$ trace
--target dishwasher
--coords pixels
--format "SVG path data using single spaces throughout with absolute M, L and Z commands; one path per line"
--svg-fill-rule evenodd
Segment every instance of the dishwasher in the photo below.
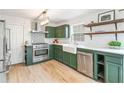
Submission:
M 77 54 L 77 71 L 78 71 L 92 78 L 93 78 L 93 54 L 91 53 L 84 52 L 78 51 Z

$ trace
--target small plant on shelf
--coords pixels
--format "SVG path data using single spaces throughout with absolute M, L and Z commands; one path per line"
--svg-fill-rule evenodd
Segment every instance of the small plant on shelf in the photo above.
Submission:
M 110 48 L 119 49 L 121 46 L 121 42 L 117 41 L 110 41 L 108 44 Z

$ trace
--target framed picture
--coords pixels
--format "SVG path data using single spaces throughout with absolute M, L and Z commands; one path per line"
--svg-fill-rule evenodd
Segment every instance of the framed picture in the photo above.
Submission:
M 115 20 L 115 10 L 110 10 L 112 11 L 108 11 L 98 14 L 98 22 L 103 22 L 108 21 Z

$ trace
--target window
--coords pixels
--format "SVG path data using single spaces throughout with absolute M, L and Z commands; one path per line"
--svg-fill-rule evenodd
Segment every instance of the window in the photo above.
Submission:
M 79 42 L 84 41 L 84 34 L 82 33 L 76 33 L 74 34 L 73 35 L 75 43 L 77 40 Z
M 73 28 L 73 32 L 72 37 L 73 35 L 73 41 L 75 42 L 79 42 L 84 41 L 84 33 L 83 35 L 84 28 L 83 24 L 78 24 L 80 25 L 74 25 Z

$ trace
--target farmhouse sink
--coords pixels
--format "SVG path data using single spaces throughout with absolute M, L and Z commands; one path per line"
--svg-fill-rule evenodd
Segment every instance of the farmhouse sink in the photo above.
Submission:
M 75 54 L 77 53 L 77 47 L 74 45 L 68 44 L 64 44 L 63 47 L 63 51 Z

